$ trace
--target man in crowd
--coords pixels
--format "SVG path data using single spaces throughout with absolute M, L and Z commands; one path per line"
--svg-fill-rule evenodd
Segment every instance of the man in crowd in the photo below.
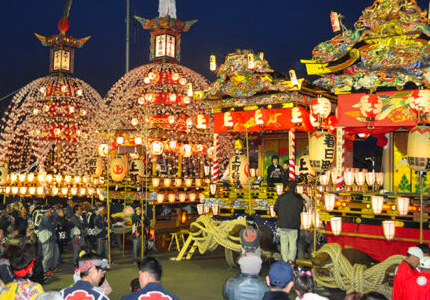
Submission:
M 223 294 L 225 299 L 232 300 L 238 300 L 242 299 L 253 300 L 261 300 L 264 294 L 269 290 L 266 284 L 259 278 L 259 274 L 261 270 L 262 260 L 260 256 L 253 253 L 246 253 L 240 258 L 238 262 L 241 270 L 241 274 L 236 278 L 228 278 L 224 286 Z
M 420 262 L 420 259 L 424 258 L 423 252 L 420 248 L 416 247 L 410 247 L 407 252 L 407 255 L 404 261 L 401 262 L 396 270 L 393 287 L 393 295 L 392 300 L 406 300 L 409 298 L 405 298 L 405 290 L 408 289 L 407 283 L 409 279 L 415 277 L 418 273 L 417 268 Z
M 73 250 L 73 259 L 75 266 L 77 261 L 79 253 L 81 249 L 85 244 L 86 223 L 85 223 L 83 218 L 82 215 L 82 209 L 80 205 L 75 205 L 73 208 L 74 215 L 72 216 L 70 220 L 72 224 L 71 234 Z
M 57 266 L 58 260 L 58 256 L 56 257 L 55 248 L 55 239 L 56 233 L 52 218 L 52 209 L 48 206 L 44 206 L 41 211 L 43 214 L 38 229 L 39 233 L 38 236 L 39 242 L 41 245 L 43 260 L 42 258 L 42 263 L 44 271 L 46 276 L 52 275 L 53 268 Z
M 285 193 L 279 196 L 274 206 L 274 211 L 278 214 L 277 225 L 279 229 L 281 248 L 281 253 L 283 260 L 292 262 L 295 261 L 297 249 L 297 243 L 298 233 L 301 223 L 300 214 L 303 210 L 303 201 L 296 196 L 295 191 L 295 183 L 292 181 L 288 181 Z
M 106 210 L 104 206 L 100 206 L 97 210 L 97 215 L 94 222 L 95 224 L 95 235 L 97 243 L 97 254 L 102 257 L 107 258 L 108 254 L 107 232 L 107 226 L 108 226 L 106 218 Z
M 71 287 L 63 289 L 60 293 L 65 300 L 89 299 L 100 300 L 108 300 L 110 299 L 96 288 L 102 279 L 104 275 L 104 261 L 98 256 L 91 253 L 88 253 L 79 258 L 78 267 L 80 274 L 80 279 Z
M 280 300 L 288 300 L 290 299 L 288 294 L 290 293 L 292 289 L 294 284 L 293 279 L 293 269 L 291 265 L 283 261 L 279 261 L 271 265 L 268 275 L 266 277 L 266 282 L 270 289 L 271 290 L 264 294 L 263 300 L 269 300 L 273 299 Z
M 249 253 L 254 253 L 258 255 L 259 256 L 261 256 L 260 241 L 261 237 L 261 233 L 258 229 L 255 223 L 255 221 L 251 216 L 247 216 L 246 218 L 248 226 L 240 231 L 241 247 L 242 254 Z
M 141 257 L 142 235 L 142 210 L 140 206 L 136 206 L 135 211 L 135 212 L 132 216 L 132 228 L 133 256 L 133 260 L 137 261 L 139 257 Z
M 268 167 L 267 172 L 267 185 L 273 187 L 277 183 L 283 183 L 284 181 L 284 176 L 285 176 L 283 168 L 279 165 L 279 158 L 277 155 L 273 155 L 271 159 L 272 164 Z
M 139 281 L 141 290 L 132 293 L 128 295 L 123 297 L 122 300 L 129 300 L 152 299 L 164 299 L 179 300 L 178 298 L 164 289 L 160 282 L 162 274 L 162 266 L 160 261 L 156 258 L 148 256 L 138 262 L 139 276 Z
M 430 257 L 426 256 L 420 260 L 419 266 L 422 271 L 415 275 L 410 277 L 405 284 L 406 287 L 404 291 L 404 299 L 422 300 L 426 300 L 430 299 Z

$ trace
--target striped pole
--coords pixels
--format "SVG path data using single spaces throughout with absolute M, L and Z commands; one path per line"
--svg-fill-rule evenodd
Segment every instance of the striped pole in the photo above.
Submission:
M 215 184 L 218 181 L 219 177 L 219 157 L 220 141 L 219 134 L 214 134 L 214 152 L 213 163 L 212 176 L 212 180 Z
M 289 134 L 289 181 L 295 181 L 295 146 L 296 148 L 295 141 L 295 129 L 290 129 Z
M 345 140 L 344 136 L 345 132 L 342 127 L 338 127 L 336 130 L 336 179 L 337 177 L 336 184 L 336 191 L 340 191 L 344 185 L 344 181 L 345 161 Z

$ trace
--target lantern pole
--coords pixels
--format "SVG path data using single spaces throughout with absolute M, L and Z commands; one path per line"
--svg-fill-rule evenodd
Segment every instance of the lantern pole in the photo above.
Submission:
M 420 194 L 420 243 L 423 243 L 423 205 L 423 178 L 424 172 L 419 172 L 419 176 Z
M 110 135 L 108 131 L 107 138 L 108 142 L 107 157 L 108 160 L 107 165 L 108 168 L 107 173 L 107 195 L 106 199 L 107 211 L 107 219 L 108 227 L 107 225 L 108 237 L 108 260 L 110 266 L 111 264 L 111 229 L 110 224 L 111 226 L 110 211 L 110 199 L 109 195 L 110 183 L 110 166 L 111 162 L 110 155 L 110 145 L 109 147 L 110 139 Z
M 319 226 L 316 221 L 317 221 L 317 200 L 318 194 L 317 181 L 319 177 L 319 172 L 316 172 L 315 182 L 314 197 L 314 221 L 313 240 L 313 253 L 317 252 L 316 251 L 317 230 L 317 226 Z

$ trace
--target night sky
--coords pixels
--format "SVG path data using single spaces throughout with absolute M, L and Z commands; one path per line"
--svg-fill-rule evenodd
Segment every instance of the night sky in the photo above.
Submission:
M 345 16 L 344 24 L 349 28 L 357 21 L 363 9 L 374 2 L 370 0 L 358 1 L 332 0 L 204 0 L 176 0 L 177 14 L 180 20 L 200 20 L 190 30 L 182 35 L 182 64 L 202 74 L 212 81 L 215 77 L 209 70 L 209 56 L 216 53 L 219 64 L 223 61 L 226 54 L 238 48 L 245 48 L 263 52 L 271 67 L 286 74 L 292 67 L 300 77 L 306 75 L 304 64 L 300 64 L 300 59 L 310 59 L 312 50 L 318 43 L 333 37 L 329 16 L 331 10 L 335 10 Z M 57 23 L 61 15 L 64 1 L 60 0 L 2 0 L 0 11 L 0 62 L 0 98 L 16 90 L 37 78 L 48 74 L 48 49 L 42 46 L 33 33 L 49 36 L 58 33 Z M 125 72 L 125 0 L 74 0 L 70 15 L 70 27 L 68 34 L 80 38 L 90 35 L 92 37 L 83 48 L 76 50 L 75 75 L 89 83 L 104 97 L 110 88 Z M 141 28 L 137 21 L 132 18 L 131 35 L 131 68 L 147 63 L 149 54 L 149 33 Z M 131 0 L 131 14 L 147 18 L 158 17 L 158 0 Z M 423 9 L 428 7 L 428 1 L 421 0 L 417 2 Z M 0 107 L 5 107 L 4 100 Z

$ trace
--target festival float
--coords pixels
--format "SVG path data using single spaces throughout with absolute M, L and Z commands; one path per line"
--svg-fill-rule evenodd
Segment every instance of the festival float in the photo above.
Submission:
M 35 80 L 18 91 L 11 101 L 2 119 L 0 130 L 0 185 L 5 202 L 7 197 L 59 197 L 64 198 L 83 197 L 92 198 L 100 195 L 100 188 L 103 178 L 94 177 L 89 167 L 91 159 L 96 153 L 98 121 L 103 118 L 102 109 L 103 105 L 102 98 L 92 87 L 83 81 L 73 76 L 74 72 L 75 49 L 83 47 L 90 37 L 77 39 L 67 34 L 69 27 L 68 17 L 71 3 L 69 0 L 65 7 L 63 16 L 58 23 L 59 34 L 47 37 L 36 34 L 43 46 L 50 48 L 50 75 Z
M 429 19 L 427 13 L 421 10 L 415 1 L 377 0 L 373 5 L 365 9 L 353 29 L 349 30 L 342 25 L 342 16 L 334 11 L 330 15 L 335 37 L 316 46 L 311 60 L 302 60 L 306 65 L 308 74 L 322 76 L 313 83 L 337 93 L 336 161 L 334 174 L 319 169 L 318 186 L 311 194 L 314 199 L 314 211 L 303 214 L 304 228 L 327 234 L 328 243 L 314 255 L 314 277 L 319 284 L 330 287 L 339 287 L 349 292 L 353 290 L 364 293 L 371 290 L 378 290 L 391 298 L 391 289 L 388 284 L 388 276 L 402 259 L 408 247 L 424 242 L 428 244 L 430 240 L 428 224 L 428 171 L 430 167 L 429 115 L 430 111 L 429 70 Z M 366 168 L 361 168 L 352 161 L 358 157 L 358 147 L 348 149 L 344 146 L 359 135 L 363 139 L 376 138 L 383 155 L 366 157 L 372 163 Z M 366 260 L 350 259 L 346 265 L 344 258 L 338 259 L 341 246 L 351 247 L 369 254 Z M 318 219 L 327 222 L 326 230 L 317 229 Z M 331 177 L 336 184 L 332 187 L 328 186 Z M 310 155 L 311 165 L 314 158 Z

